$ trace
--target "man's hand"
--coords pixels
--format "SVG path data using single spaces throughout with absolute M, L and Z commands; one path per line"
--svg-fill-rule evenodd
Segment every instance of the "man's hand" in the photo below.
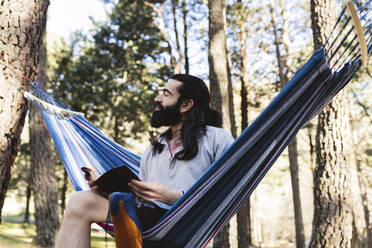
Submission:
M 98 186 L 97 186 L 94 184 L 95 180 L 97 177 L 97 176 L 92 169 L 86 167 L 82 167 L 81 169 L 85 174 L 84 173 L 84 178 L 86 179 L 89 186 L 91 190 L 98 190 Z
M 164 203 L 168 205 L 172 205 L 183 195 L 179 192 L 177 192 L 157 182 L 143 182 L 136 180 L 131 180 L 131 181 L 128 185 L 137 196 L 144 199 L 144 200 L 151 201 L 156 201 Z

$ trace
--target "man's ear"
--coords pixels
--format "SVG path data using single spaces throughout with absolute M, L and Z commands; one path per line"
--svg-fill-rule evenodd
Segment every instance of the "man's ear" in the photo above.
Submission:
M 181 113 L 185 113 L 186 112 L 192 108 L 194 104 L 194 101 L 191 99 L 187 99 L 189 100 L 185 100 L 181 103 L 180 110 Z

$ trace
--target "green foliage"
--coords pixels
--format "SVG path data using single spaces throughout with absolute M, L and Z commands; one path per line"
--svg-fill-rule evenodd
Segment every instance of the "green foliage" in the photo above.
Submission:
M 141 1 L 105 1 L 114 5 L 107 21 L 96 24 L 96 28 L 91 35 L 75 34 L 70 45 L 62 40 L 60 48 L 52 55 L 52 80 L 56 82 L 60 95 L 56 94 L 61 100 L 74 109 L 85 113 L 87 118 L 104 131 L 116 141 L 125 144 L 125 139 L 129 137 L 137 138 L 149 129 L 149 117 L 153 109 L 153 99 L 155 95 L 155 90 L 171 72 L 167 65 L 166 43 L 163 42 L 153 20 L 154 13 L 152 8 L 147 6 Z

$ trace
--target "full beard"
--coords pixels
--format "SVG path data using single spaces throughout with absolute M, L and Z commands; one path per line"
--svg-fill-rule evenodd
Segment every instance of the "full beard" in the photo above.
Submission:
M 181 113 L 179 109 L 180 104 L 178 102 L 171 106 L 170 106 L 163 108 L 160 104 L 156 103 L 156 106 L 160 106 L 160 110 L 155 110 L 152 114 L 151 122 L 151 126 L 157 128 L 163 126 L 171 126 L 177 124 L 181 121 Z

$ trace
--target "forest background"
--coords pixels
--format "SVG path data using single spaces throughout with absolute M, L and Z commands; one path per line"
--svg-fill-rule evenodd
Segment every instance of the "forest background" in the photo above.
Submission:
M 160 132 L 149 127 L 149 118 L 153 109 L 153 99 L 156 94 L 156 89 L 164 84 L 172 73 L 189 73 L 200 77 L 210 84 L 213 105 L 223 113 L 226 121 L 224 125 L 235 137 L 252 121 L 276 95 L 291 76 L 311 55 L 314 50 L 311 8 L 317 5 L 317 1 L 294 0 L 230 1 L 171 0 L 154 1 L 102 0 L 107 17 L 103 20 L 92 20 L 93 29 L 73 33 L 69 38 L 62 38 L 55 34 L 47 33 L 43 40 L 46 52 L 43 56 L 43 45 L 38 54 L 40 58 L 37 65 L 38 79 L 46 91 L 73 109 L 84 113 L 87 119 L 115 141 L 140 154 Z M 252 195 L 249 202 L 235 218 L 219 234 L 214 241 L 214 247 L 245 247 L 249 244 L 259 247 L 307 247 L 319 226 L 313 220 L 317 210 L 314 206 L 314 177 L 317 166 L 317 134 L 318 122 L 315 118 L 297 134 L 296 139 L 281 156 Z M 55 234 L 69 195 L 73 190 L 57 154 L 51 147 L 51 142 L 46 132 L 38 130 L 42 125 L 31 106 L 23 130 L 19 151 L 11 171 L 11 175 L 2 215 L 4 220 L 7 216 L 21 214 L 24 222 L 28 223 L 34 212 L 37 229 L 35 243 L 41 246 L 52 246 Z M 372 176 L 371 95 L 371 66 L 361 71 L 344 90 L 349 114 L 340 118 L 350 119 L 347 134 L 349 144 L 347 169 L 351 193 L 348 197 L 349 211 L 352 215 L 352 221 L 342 228 L 334 228 L 333 232 L 339 232 L 350 240 L 344 247 L 372 247 L 372 234 L 370 217 Z M 222 45 L 222 55 L 213 49 L 211 37 L 218 37 L 217 41 L 226 41 Z M 40 157 L 46 156 L 41 165 L 36 165 L 32 158 L 36 153 Z M 215 70 L 215 60 L 225 65 L 223 70 Z M 223 34 L 212 32 L 217 25 L 222 25 Z M 220 85 L 222 92 L 215 92 L 215 85 Z M 343 186 L 333 185 L 334 191 Z M 348 234 L 347 228 L 352 229 L 352 235 Z M 337 14 L 341 11 L 338 4 Z M 40 196 L 43 190 L 48 192 Z

